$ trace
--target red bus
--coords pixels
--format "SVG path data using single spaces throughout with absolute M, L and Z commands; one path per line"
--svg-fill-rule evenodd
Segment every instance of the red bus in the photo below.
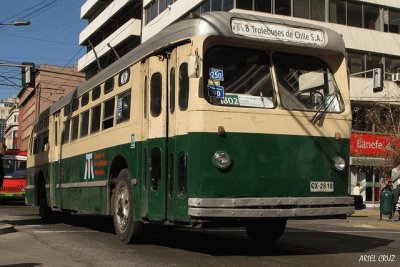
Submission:
M 26 167 L 27 153 L 16 150 L 6 150 L 2 158 L 2 161 L 4 172 L 3 186 L 0 189 L 0 200 L 21 200 L 25 199 L 26 175 Z

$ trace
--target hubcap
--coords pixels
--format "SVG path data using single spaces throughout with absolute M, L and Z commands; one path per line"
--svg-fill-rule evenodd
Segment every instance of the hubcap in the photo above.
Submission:
M 128 223 L 129 213 L 129 195 L 128 190 L 125 184 L 122 184 L 117 193 L 116 206 L 116 216 L 118 227 L 121 231 L 125 231 L 126 228 Z

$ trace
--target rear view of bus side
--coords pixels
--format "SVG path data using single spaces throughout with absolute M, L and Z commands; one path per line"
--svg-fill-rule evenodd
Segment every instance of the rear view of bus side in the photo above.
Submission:
M 187 226 L 220 224 L 245 226 L 250 238 L 268 241 L 276 241 L 284 231 L 287 219 L 303 217 L 314 218 L 344 217 L 354 211 L 353 198 L 348 197 L 348 171 L 351 118 L 348 84 L 344 54 L 344 44 L 341 36 L 330 30 L 306 24 L 297 24 L 281 19 L 222 12 L 213 12 L 169 26 L 157 36 L 142 44 L 78 88 L 39 116 L 32 135 L 28 161 L 28 176 L 27 197 L 28 203 L 40 206 L 40 215 L 46 219 L 55 210 L 81 211 L 113 216 L 117 235 L 122 242 L 134 241 L 140 236 L 143 225 L 148 223 L 169 224 Z

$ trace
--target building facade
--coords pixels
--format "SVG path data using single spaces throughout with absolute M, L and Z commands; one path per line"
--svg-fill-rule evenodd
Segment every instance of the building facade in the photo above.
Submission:
M 18 123 L 19 115 L 19 111 L 18 104 L 14 104 L 14 105 L 9 111 L 9 113 L 6 120 L 6 126 L 4 134 L 5 138 L 5 143 L 8 149 L 19 149 L 20 145 L 18 142 L 18 127 L 19 121 Z
M 5 134 L 7 118 L 10 110 L 18 103 L 18 99 L 16 98 L 10 98 L 8 99 L 0 100 L 0 142 L 1 144 L 5 144 Z
M 26 87 L 21 90 L 18 96 L 19 100 L 19 110 L 18 143 L 21 151 L 27 151 L 29 143 L 29 137 L 31 133 L 32 125 L 38 114 L 46 109 L 59 100 L 63 96 L 67 94 L 84 82 L 84 75 L 76 71 L 76 66 L 70 67 L 64 67 L 49 65 L 42 65 L 36 70 L 35 79 L 35 87 Z
M 155 35 L 168 25 L 177 21 L 196 16 L 204 12 L 217 11 L 244 12 L 261 16 L 285 17 L 297 21 L 312 23 L 331 28 L 342 35 L 346 46 L 346 55 L 350 76 L 350 91 L 353 113 L 353 124 L 352 147 L 350 164 L 351 188 L 359 181 L 361 185 L 361 193 L 367 203 L 375 203 L 379 201 L 380 187 L 384 178 L 390 178 L 388 173 L 393 164 L 385 149 L 379 149 L 372 154 L 359 149 L 356 145 L 375 146 L 382 138 L 386 140 L 398 135 L 400 112 L 398 105 L 400 97 L 400 1 L 394 0 L 191 0 L 144 0 L 140 1 L 118 0 L 111 1 L 87 0 L 81 8 L 81 18 L 89 21 L 88 26 L 80 33 L 80 44 L 87 46 L 87 53 L 78 61 L 78 70 L 86 73 L 88 78 L 94 75 L 100 67 L 104 68 L 126 52 Z M 376 68 L 383 64 L 385 82 L 383 92 L 373 93 L 372 69 Z

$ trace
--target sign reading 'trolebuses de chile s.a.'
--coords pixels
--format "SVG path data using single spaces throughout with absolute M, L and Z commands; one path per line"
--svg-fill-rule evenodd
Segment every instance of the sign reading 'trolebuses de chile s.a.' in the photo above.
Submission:
M 324 32 L 321 30 L 317 30 L 305 28 L 297 27 L 293 27 L 285 25 L 270 23 L 258 21 L 252 21 L 234 18 L 231 22 L 231 26 L 232 30 L 235 34 L 255 38 L 273 40 L 277 40 L 311 45 L 320 46 L 325 46 L 326 41 Z

